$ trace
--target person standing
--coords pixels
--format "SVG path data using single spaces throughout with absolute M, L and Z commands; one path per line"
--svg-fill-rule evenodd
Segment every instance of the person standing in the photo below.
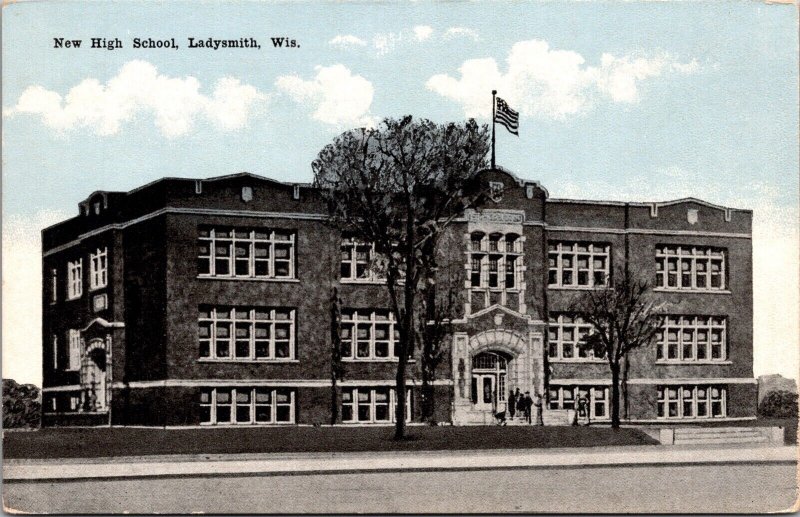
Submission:
M 540 426 L 544 426 L 543 419 L 543 399 L 540 393 L 536 392 L 535 397 L 535 405 L 537 413 L 537 423 L 536 425 Z
M 516 404 L 516 409 L 520 416 L 524 417 L 525 409 L 525 403 L 524 396 L 517 387 L 515 396 Z
M 510 419 L 514 419 L 515 414 L 516 410 L 517 396 L 512 388 L 511 388 L 507 402 L 508 412 L 510 416 Z
M 524 413 L 527 424 L 532 424 L 531 417 L 531 412 L 533 401 L 530 395 L 530 391 L 526 391 L 525 396 L 523 402 Z

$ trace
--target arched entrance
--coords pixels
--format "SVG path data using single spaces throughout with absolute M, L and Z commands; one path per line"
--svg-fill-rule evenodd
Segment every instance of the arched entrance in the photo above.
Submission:
M 474 356 L 472 360 L 472 375 L 471 398 L 475 409 L 481 411 L 491 411 L 495 413 L 505 411 L 507 386 L 508 366 L 511 356 L 502 352 L 494 351 L 484 351 Z
M 107 366 L 105 344 L 101 339 L 93 339 L 87 347 L 86 352 L 81 359 L 80 378 L 82 390 L 82 407 L 84 411 L 93 412 L 105 411 L 107 408 L 107 385 L 106 381 L 107 377 L 106 372 Z

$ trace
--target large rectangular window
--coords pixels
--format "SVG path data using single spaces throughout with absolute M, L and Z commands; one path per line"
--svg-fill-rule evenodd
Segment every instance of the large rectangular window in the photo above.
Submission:
M 295 279 L 295 233 L 287 230 L 232 228 L 215 227 L 211 228 L 201 227 L 199 232 L 198 275 L 208 277 L 253 278 L 262 279 Z
M 376 262 L 377 256 L 374 244 L 360 242 L 353 238 L 344 237 L 342 241 L 341 248 L 341 255 L 340 272 L 342 281 L 361 282 L 378 282 L 385 281 L 385 276 L 380 272 Z
M 373 361 L 385 361 L 396 360 L 398 356 L 396 344 L 399 340 L 399 333 L 393 313 L 387 310 L 353 309 L 342 311 L 341 330 L 341 355 L 344 360 Z
M 223 425 L 228 424 L 287 424 L 295 422 L 295 391 L 289 388 L 249 387 L 241 387 L 229 388 L 201 388 L 199 399 L 201 424 Z
M 549 398 L 548 402 L 549 408 L 554 410 L 569 409 L 578 410 L 583 402 L 589 412 L 589 417 L 593 420 L 600 420 L 610 418 L 610 411 L 609 407 L 610 395 L 610 388 L 607 386 L 550 386 L 549 393 Z
M 473 232 L 470 237 L 470 255 L 469 262 L 471 287 L 478 289 L 519 289 L 522 277 L 523 265 L 523 238 L 513 233 L 493 233 Z
M 90 290 L 93 290 L 103 288 L 107 286 L 108 278 L 107 248 L 102 249 L 98 248 L 95 253 L 90 254 Z
M 663 329 L 659 331 L 657 339 L 656 360 L 666 362 L 685 362 L 726 361 L 726 319 L 722 317 L 700 316 L 667 316 L 665 320 Z
M 673 290 L 724 290 L 726 285 L 725 276 L 725 251 L 719 248 L 692 246 L 660 245 L 656 249 L 656 263 L 657 267 L 656 280 L 656 287 Z
M 394 389 L 389 387 L 360 387 L 356 388 L 342 388 L 342 422 L 347 423 L 390 423 L 395 421 L 396 398 Z M 406 421 L 411 421 L 412 410 L 411 405 L 411 390 L 408 389 L 406 395 Z
M 295 356 L 295 310 L 283 308 L 243 307 L 227 307 L 199 306 L 199 355 L 201 359 L 240 361 L 280 361 L 293 360 Z
M 657 387 L 658 393 L 658 417 L 667 419 L 714 418 L 726 416 L 726 399 L 727 391 L 724 386 L 716 385 L 670 385 Z
M 69 358 L 68 369 L 74 371 L 80 369 L 81 355 L 81 342 L 80 331 L 76 329 L 70 329 L 68 333 Z
M 82 294 L 82 259 L 76 259 L 78 260 L 67 262 L 67 298 L 68 300 L 79 298 Z
M 581 342 L 591 331 L 592 325 L 586 323 L 578 316 L 570 314 L 552 314 L 548 326 L 548 356 L 551 361 L 597 361 L 592 351 L 578 346 Z
M 554 287 L 601 287 L 608 285 L 610 268 L 610 245 L 603 243 L 573 242 L 560 242 L 550 241 L 548 245 L 548 285 Z

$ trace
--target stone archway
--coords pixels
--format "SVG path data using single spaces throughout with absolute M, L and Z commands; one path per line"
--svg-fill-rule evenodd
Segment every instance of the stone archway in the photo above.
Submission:
M 80 382 L 83 396 L 82 404 L 84 411 L 93 412 L 101 412 L 106 410 L 108 406 L 107 387 L 107 354 L 105 340 L 98 338 L 94 338 L 88 342 L 81 359 L 80 376 Z

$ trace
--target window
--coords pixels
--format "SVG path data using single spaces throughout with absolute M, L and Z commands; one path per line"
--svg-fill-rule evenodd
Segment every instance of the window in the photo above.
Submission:
M 680 290 L 725 290 L 725 252 L 721 249 L 708 247 L 676 246 L 661 245 L 656 248 L 656 261 L 657 265 L 656 286 L 660 288 Z
M 510 233 L 505 234 L 499 233 L 488 234 L 481 232 L 473 232 L 470 237 L 470 280 L 472 288 L 505 289 L 518 289 L 522 276 L 522 252 L 523 238 L 516 234 Z
M 81 362 L 81 340 L 80 331 L 76 329 L 70 329 L 68 332 L 69 356 L 69 361 L 68 370 L 79 370 Z
M 90 254 L 90 289 L 93 290 L 106 287 L 107 285 L 108 266 L 107 261 L 107 248 L 100 249 L 98 248 L 95 253 Z
M 295 411 L 294 407 L 295 393 L 293 389 L 286 388 L 248 387 L 238 387 L 234 388 L 203 388 L 200 392 L 199 399 L 201 424 L 270 424 L 295 423 Z
M 581 242 L 549 242 L 548 247 L 548 285 L 559 287 L 601 287 L 608 285 L 610 266 L 610 245 L 604 244 Z
M 51 303 L 56 303 L 58 298 L 58 294 L 57 293 L 58 289 L 57 287 L 58 283 L 57 278 L 58 280 L 57 269 L 53 268 L 51 271 Z
M 293 360 L 295 356 L 295 310 L 279 308 L 221 307 L 201 306 L 199 310 L 199 355 L 201 359 L 240 361 Z
M 567 314 L 559 314 L 551 316 L 548 333 L 548 356 L 551 360 L 558 361 L 562 360 L 569 361 L 586 361 L 597 360 L 591 350 L 583 350 L 577 345 L 591 332 L 592 326 L 585 322 L 578 316 Z
M 343 388 L 342 395 L 342 421 L 346 423 L 389 423 L 395 421 L 396 398 L 394 389 L 389 387 L 360 387 L 356 388 Z M 411 421 L 411 389 L 406 392 L 406 421 Z
M 656 360 L 661 361 L 689 362 L 726 361 L 726 319 L 721 317 L 699 316 L 667 316 L 663 328 L 659 332 L 657 339 Z
M 198 275 L 208 277 L 253 278 L 266 279 L 282 279 L 295 278 L 294 264 L 295 242 L 295 234 L 290 231 L 282 230 L 227 228 L 200 228 L 198 263 Z
M 549 390 L 549 408 L 553 410 L 566 409 L 572 409 L 577 410 L 581 398 L 585 398 L 588 404 L 589 416 L 592 420 L 597 419 L 606 419 L 610 418 L 609 402 L 610 398 L 610 388 L 606 386 L 551 386 Z
M 341 263 L 340 268 L 342 280 L 349 281 L 376 282 L 384 281 L 385 277 L 375 268 L 376 254 L 374 244 L 363 243 L 351 238 L 344 238 L 341 245 Z
M 52 340 L 52 351 L 53 369 L 57 371 L 59 366 L 58 355 L 58 337 L 55 335 L 53 335 Z
M 343 311 L 341 325 L 341 356 L 345 360 L 388 361 L 397 360 L 398 354 L 395 345 L 399 340 L 399 331 L 396 327 L 393 313 L 387 310 L 358 309 Z
M 79 298 L 82 294 L 82 258 L 75 261 L 68 262 L 67 267 L 67 275 L 68 279 L 67 286 L 67 297 L 69 300 Z
M 658 386 L 658 418 L 713 418 L 726 416 L 726 387 L 717 385 L 691 385 L 687 386 Z

